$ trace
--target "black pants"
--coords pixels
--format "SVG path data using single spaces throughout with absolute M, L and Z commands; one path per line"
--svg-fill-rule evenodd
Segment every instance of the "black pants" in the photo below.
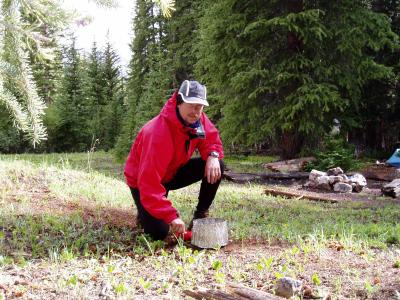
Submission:
M 174 178 L 170 182 L 163 184 L 167 192 L 166 197 L 170 190 L 174 190 L 185 187 L 198 181 L 202 180 L 196 211 L 198 213 L 202 213 L 207 211 L 211 205 L 214 199 L 221 180 L 220 180 L 213 184 L 208 183 L 206 178 L 204 176 L 206 162 L 200 158 L 192 158 L 188 163 L 180 168 Z M 145 233 L 150 235 L 154 240 L 163 240 L 167 235 L 169 231 L 169 225 L 162 220 L 155 218 L 146 211 L 140 200 L 140 194 L 138 189 L 131 188 L 131 192 L 137 208 L 139 219 Z M 224 170 L 224 164 L 222 160 L 220 160 L 221 174 Z

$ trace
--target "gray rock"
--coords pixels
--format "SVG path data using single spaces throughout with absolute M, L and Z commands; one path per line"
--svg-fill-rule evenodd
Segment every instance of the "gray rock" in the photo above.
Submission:
M 400 179 L 396 179 L 391 182 L 385 185 L 381 188 L 382 193 L 385 195 L 396 198 L 400 198 Z
M 329 176 L 329 182 L 332 186 L 333 185 L 338 182 L 343 182 L 344 180 L 343 176 L 337 176 L 331 175 L 333 176 Z
M 334 185 L 334 190 L 335 192 L 344 193 L 351 193 L 353 188 L 350 184 L 345 183 L 341 182 L 339 182 Z
M 318 177 L 315 179 L 316 185 L 316 187 L 319 189 L 328 190 L 328 191 L 332 190 L 332 189 L 329 183 L 329 176 L 323 175 Z
M 327 174 L 330 175 L 336 176 L 342 174 L 344 174 L 343 170 L 339 167 L 334 167 L 336 168 L 332 168 L 327 171 Z
M 353 188 L 353 191 L 356 192 L 361 192 L 366 185 L 367 187 L 367 182 L 366 178 L 362 175 L 358 173 L 355 174 L 349 177 L 349 179 Z
M 276 283 L 274 288 L 275 290 L 275 294 L 278 296 L 286 298 L 290 298 L 298 294 L 300 294 L 302 287 L 302 282 L 298 280 L 293 279 L 289 277 L 285 277 L 278 279 Z
M 328 173 L 324 172 L 313 169 L 310 173 L 309 176 L 309 180 L 311 181 L 315 181 L 316 179 L 317 178 L 321 176 L 326 176 L 327 174 Z
M 350 183 L 350 181 L 347 175 L 345 174 L 339 174 L 338 176 L 342 177 L 343 178 L 342 182 L 346 183 Z
M 302 186 L 305 188 L 314 188 L 316 187 L 316 183 L 313 181 L 308 181 Z

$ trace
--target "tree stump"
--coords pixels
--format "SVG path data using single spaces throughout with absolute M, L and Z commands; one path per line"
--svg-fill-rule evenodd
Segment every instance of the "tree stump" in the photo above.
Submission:
M 220 218 L 204 218 L 193 220 L 192 239 L 191 244 L 200 248 L 218 248 L 224 246 L 228 244 L 228 226 L 226 221 Z

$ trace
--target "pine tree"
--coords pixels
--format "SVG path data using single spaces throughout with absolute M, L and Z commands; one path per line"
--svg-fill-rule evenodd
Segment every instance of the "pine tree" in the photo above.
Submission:
M 196 56 L 195 52 L 199 38 L 197 34 L 198 30 L 198 22 L 202 11 L 200 5 L 201 1 L 191 1 L 183 0 L 177 2 L 173 18 L 166 19 L 164 29 L 165 33 L 164 37 L 161 41 L 161 47 L 166 49 L 167 55 L 167 61 L 173 75 L 173 85 L 176 89 L 185 79 L 196 79 L 194 73 L 194 68 L 196 61 Z
M 98 50 L 96 43 L 93 44 L 89 57 L 85 60 L 86 70 L 86 74 L 84 88 L 84 92 L 88 99 L 88 108 L 92 117 L 88 121 L 91 138 L 94 141 L 99 140 L 103 140 L 104 134 L 104 122 L 105 106 L 107 102 L 107 99 L 104 91 L 106 83 L 103 70 L 103 60 L 101 51 Z
M 281 147 L 283 156 L 292 156 L 299 151 L 303 142 L 319 136 L 329 128 L 332 118 L 339 115 L 344 127 L 351 128 L 358 125 L 354 117 L 355 112 L 360 113 L 362 88 L 369 80 L 389 78 L 392 69 L 374 60 L 374 53 L 385 47 L 394 48 L 398 38 L 391 30 L 387 18 L 370 10 L 369 4 L 364 1 L 299 1 L 248 1 L 226 0 L 216 2 L 210 1 L 204 4 L 208 6 L 200 23 L 201 45 L 199 53 L 198 73 L 209 81 L 214 91 L 218 93 L 223 113 L 221 124 L 223 138 L 235 144 L 253 145 L 265 142 L 272 138 L 276 140 L 275 144 Z
M 138 122 L 139 117 L 137 111 L 143 96 L 146 77 L 150 69 L 150 59 L 154 49 L 158 48 L 154 46 L 160 39 L 160 32 L 163 26 L 159 23 L 163 21 L 155 12 L 154 4 L 143 0 L 136 1 L 136 14 L 133 21 L 133 25 L 134 37 L 131 45 L 132 57 L 129 66 L 127 86 L 127 114 L 123 124 L 121 134 L 118 139 L 116 150 L 116 156 L 120 159 L 125 158 L 132 143 L 134 137 L 137 133 L 144 121 Z
M 392 153 L 394 148 L 400 146 L 400 120 L 398 116 L 400 115 L 400 63 L 400 46 L 394 52 L 390 48 L 386 47 L 375 54 L 374 60 L 380 63 L 391 67 L 394 73 L 388 78 L 371 80 L 363 89 L 362 97 L 363 101 L 361 107 L 362 111 L 360 123 L 360 128 L 350 131 L 350 138 L 359 144 L 363 145 L 369 150 L 381 153 L 386 156 Z M 398 35 L 400 35 L 400 2 L 391 0 L 378 0 L 373 1 L 372 10 L 376 12 L 385 14 L 390 20 L 392 30 Z
M 123 82 L 119 65 L 119 58 L 109 41 L 107 42 L 102 59 L 104 59 L 102 72 L 104 80 L 104 85 L 103 94 L 105 98 L 103 132 L 104 132 L 103 139 L 99 147 L 107 151 L 115 147 L 117 137 L 119 136 L 121 129 L 121 125 L 124 114 L 124 95 Z
M 90 104 L 87 95 L 84 94 L 84 72 L 80 56 L 75 45 L 75 39 L 73 38 L 70 48 L 65 49 L 64 60 L 63 75 L 61 82 L 60 91 L 55 100 L 52 109 L 56 120 L 55 123 L 56 129 L 51 139 L 56 151 L 84 151 L 90 148 L 91 142 L 90 130 L 87 122 L 91 119 Z
M 38 94 L 36 85 L 33 79 L 32 72 L 29 62 L 27 49 L 31 45 L 35 45 L 37 56 L 47 57 L 46 52 L 42 47 L 42 42 L 48 39 L 40 33 L 40 29 L 33 23 L 23 21 L 22 15 L 32 20 L 40 20 L 41 24 L 49 26 L 49 28 L 56 28 L 63 24 L 66 19 L 64 12 L 60 9 L 59 4 L 54 2 L 30 1 L 5 0 L 0 2 L 1 8 L 2 21 L 0 27 L 2 32 L 0 42 L 0 57 L 1 61 L 0 86 L 1 93 L 0 104 L 7 108 L 16 126 L 25 133 L 34 146 L 44 139 L 46 139 L 46 131 L 43 125 L 42 120 L 45 104 Z M 47 13 L 51 10 L 51 14 Z

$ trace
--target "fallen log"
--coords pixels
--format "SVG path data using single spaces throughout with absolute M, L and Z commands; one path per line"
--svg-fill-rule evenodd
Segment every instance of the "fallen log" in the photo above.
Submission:
M 197 291 L 185 290 L 182 292 L 186 295 L 199 300 L 203 299 L 208 300 L 279 300 L 284 298 L 279 297 L 269 293 L 233 283 L 227 283 L 227 291 L 215 290 L 207 290 Z
M 225 171 L 223 177 L 225 179 L 237 183 L 258 182 L 262 182 L 270 180 L 290 180 L 294 179 L 295 180 L 308 179 L 310 173 L 306 172 L 302 172 L 280 173 L 263 173 L 259 174 L 253 173 L 237 173 L 230 171 Z
M 281 161 L 270 163 L 264 164 L 264 167 L 273 171 L 279 172 L 283 172 L 298 171 L 302 170 L 304 166 L 308 163 L 317 160 L 313 157 L 303 157 L 305 158 L 294 159 Z
M 225 171 L 223 175 L 223 179 L 237 183 L 257 182 L 261 181 L 261 176 L 260 174 L 248 173 L 236 173 L 229 171 Z
M 302 198 L 314 201 L 320 201 L 325 202 L 336 203 L 340 201 L 340 200 L 331 197 L 319 195 L 318 196 L 309 194 L 306 192 L 300 192 L 284 191 L 279 189 L 273 188 L 265 188 L 265 193 L 270 195 L 277 196 L 294 197 L 298 199 L 302 199 Z
M 289 173 L 265 173 L 261 174 L 261 177 L 264 179 L 275 179 L 282 180 L 301 179 L 308 179 L 309 177 L 309 172 L 291 172 Z
M 374 165 L 371 165 L 366 167 L 360 172 L 365 178 L 369 179 L 387 181 L 391 181 L 395 179 L 400 178 L 400 169 L 395 169 L 397 168 L 384 164 L 378 164 Z
M 186 295 L 195 299 L 202 300 L 246 300 L 241 297 L 234 296 L 221 291 L 205 290 L 207 291 L 195 291 L 185 290 L 182 292 Z
M 232 293 L 250 300 L 275 300 L 284 299 L 282 298 L 266 292 L 251 288 L 245 286 L 232 283 L 229 283 L 227 286 L 228 291 Z

